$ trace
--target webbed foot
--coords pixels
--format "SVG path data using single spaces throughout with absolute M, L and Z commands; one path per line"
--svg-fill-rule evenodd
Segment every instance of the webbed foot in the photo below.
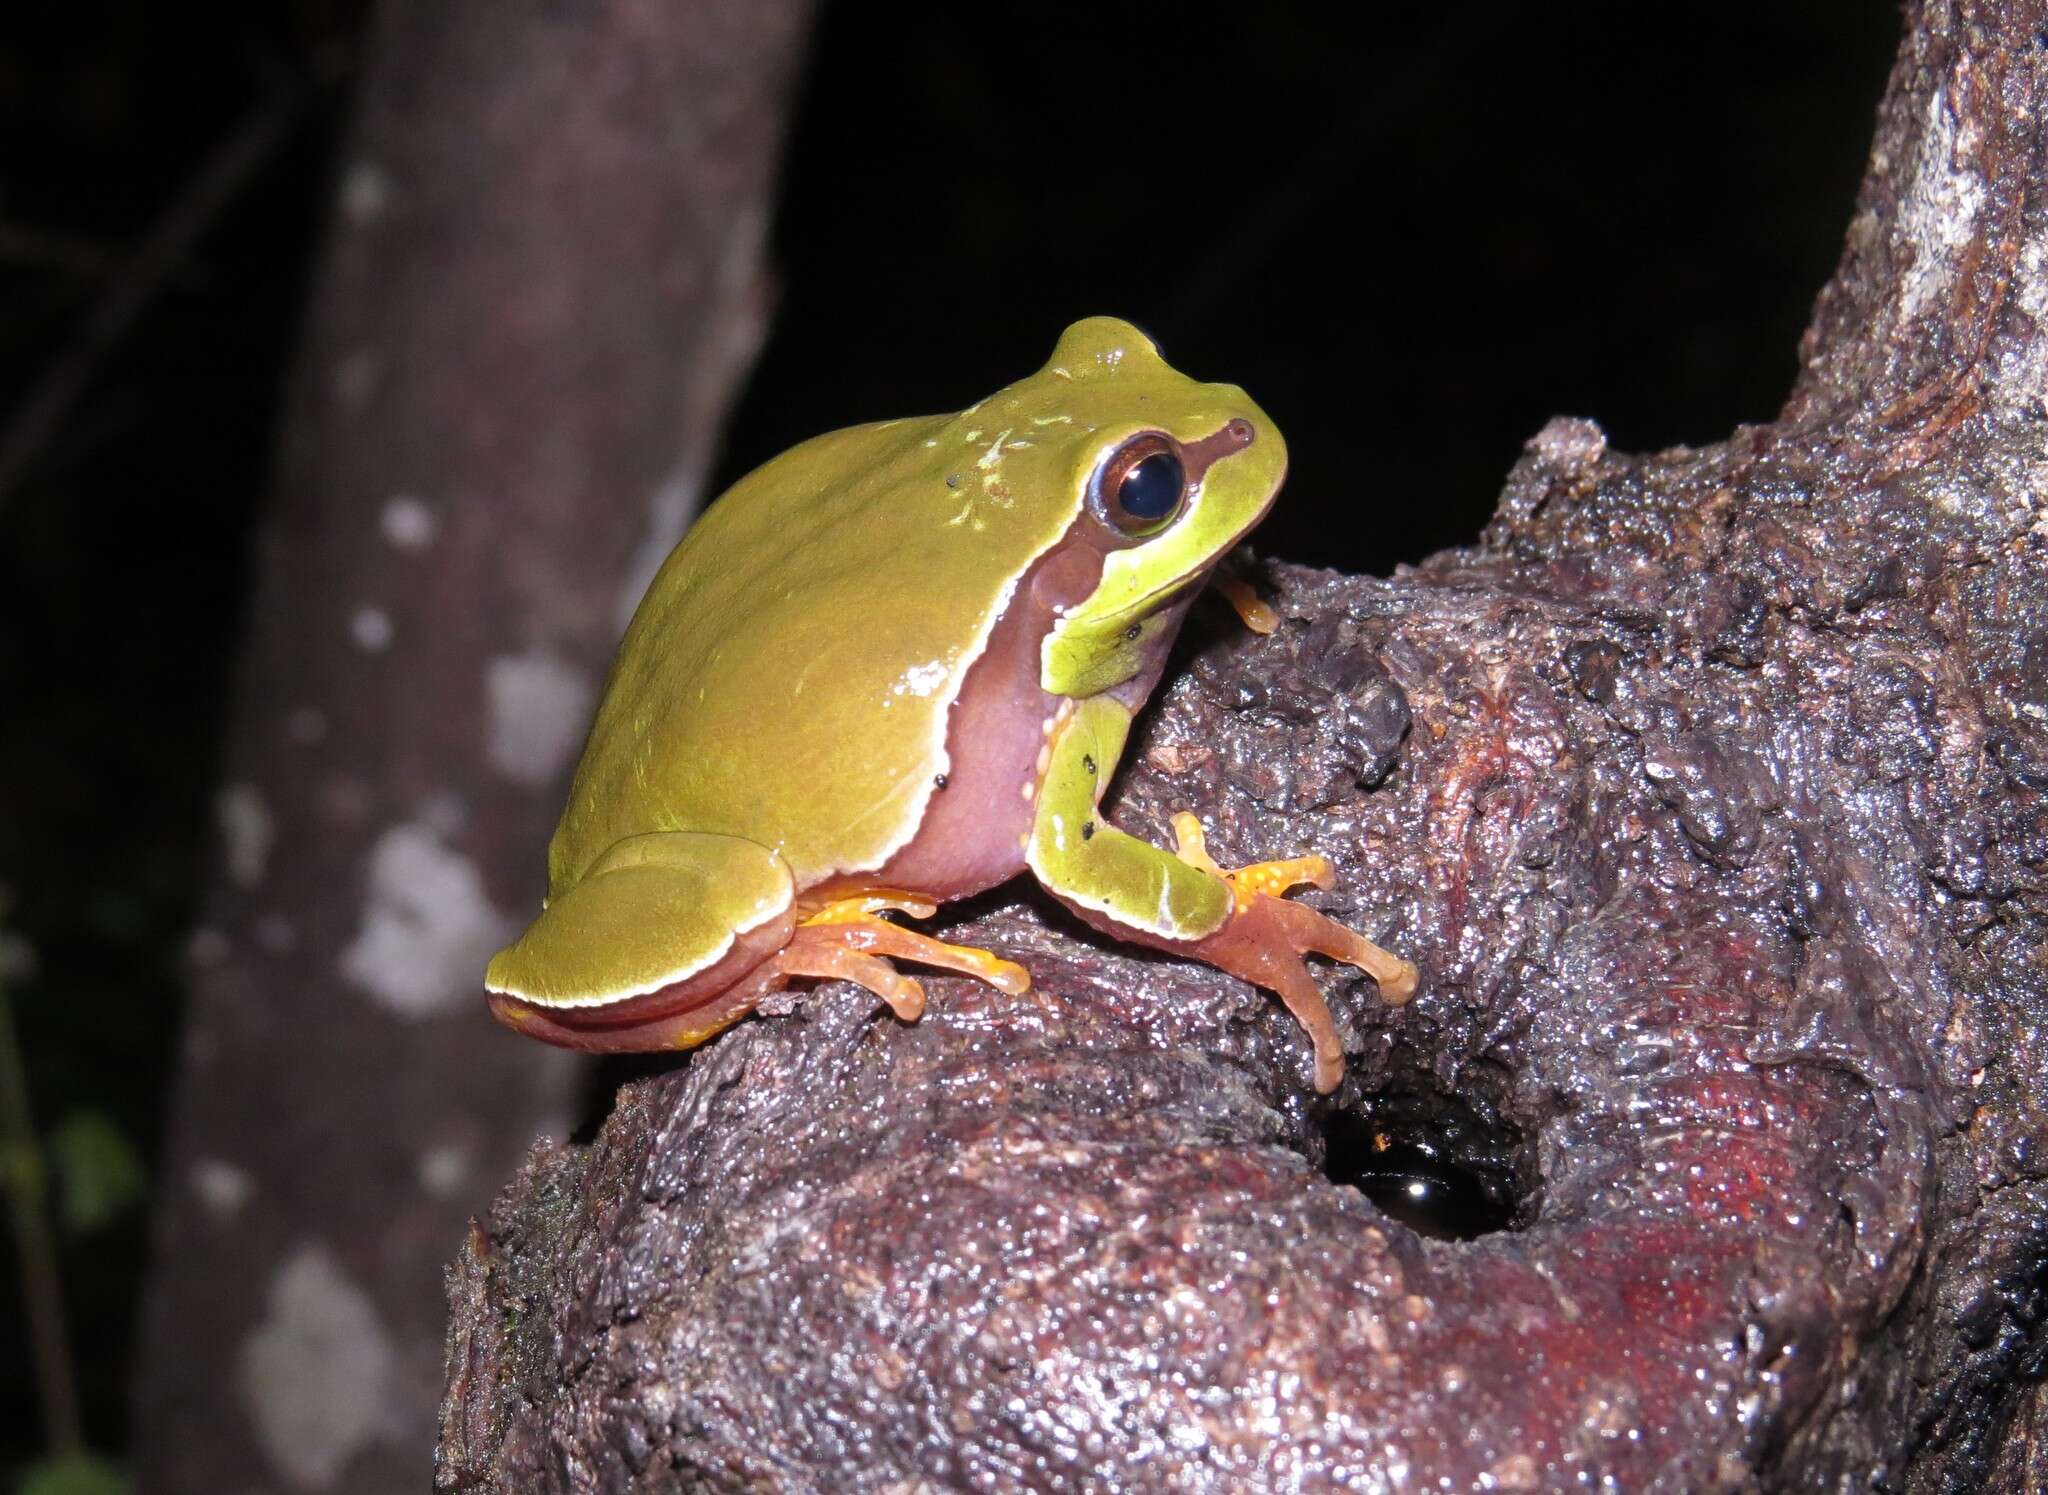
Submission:
M 885 956 L 973 976 L 1014 996 L 1029 990 L 1030 974 L 1021 966 L 977 947 L 953 945 L 901 926 L 881 916 L 886 911 L 899 911 L 914 917 L 930 917 L 937 905 L 915 894 L 879 888 L 832 901 L 805 918 L 775 961 L 783 975 L 845 980 L 864 987 L 884 999 L 900 1019 L 913 1022 L 921 1016 L 925 999 L 921 983 L 898 972 Z
M 1209 856 L 1199 819 L 1185 812 L 1172 817 L 1178 858 L 1223 879 L 1231 889 L 1234 906 L 1231 916 L 1219 930 L 1192 944 L 1190 954 L 1277 994 L 1311 1039 L 1315 1056 L 1315 1086 L 1325 1094 L 1341 1083 L 1344 1067 L 1342 1043 L 1325 999 L 1300 958 L 1307 953 L 1320 954 L 1364 970 L 1375 979 L 1386 1002 L 1397 1004 L 1407 1001 L 1417 988 L 1418 972 L 1413 963 L 1385 951 L 1350 928 L 1282 895 L 1304 883 L 1327 889 L 1334 884 L 1334 870 L 1327 859 L 1316 855 L 1224 869 Z

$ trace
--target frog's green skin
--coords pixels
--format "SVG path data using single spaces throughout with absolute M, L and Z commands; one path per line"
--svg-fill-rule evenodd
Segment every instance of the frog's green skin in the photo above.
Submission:
M 1143 942 L 1213 959 L 1205 944 L 1276 938 L 1226 879 L 1098 823 L 1095 806 L 1187 606 L 1221 557 L 1267 512 L 1285 472 L 1285 444 L 1268 418 L 1235 386 L 1189 381 L 1128 323 L 1097 317 L 1069 327 L 1044 369 L 956 415 L 876 423 L 811 439 L 753 472 L 709 508 L 656 575 L 621 645 L 549 854 L 549 901 L 532 927 L 491 962 L 486 981 L 501 1019 L 549 1041 L 593 1049 L 676 1047 L 701 1042 L 801 969 L 797 953 L 845 934 L 802 922 L 831 901 L 889 888 L 938 902 L 980 891 L 1025 869 L 1094 924 Z M 1097 472 L 1162 446 L 1176 451 L 1187 477 L 1177 511 L 1153 532 L 1116 507 Z M 1333 1081 L 1329 1037 L 1318 1034 L 1318 1082 Z

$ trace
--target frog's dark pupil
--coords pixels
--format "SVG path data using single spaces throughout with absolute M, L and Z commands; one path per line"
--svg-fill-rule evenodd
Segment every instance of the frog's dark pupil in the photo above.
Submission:
M 1141 460 L 1126 473 L 1118 489 L 1117 500 L 1121 509 L 1133 518 L 1148 521 L 1161 519 L 1171 514 L 1180 501 L 1184 480 L 1183 468 L 1177 456 L 1169 452 L 1158 452 Z

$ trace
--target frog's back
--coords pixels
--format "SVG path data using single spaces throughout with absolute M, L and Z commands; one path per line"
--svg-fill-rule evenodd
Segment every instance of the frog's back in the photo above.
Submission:
M 1003 430 L 980 431 L 959 416 L 852 427 L 802 444 L 748 475 L 707 510 L 655 577 L 622 642 L 550 851 L 550 889 L 558 895 L 615 841 L 654 830 L 695 830 L 749 838 L 780 852 L 801 888 L 840 872 L 873 869 L 910 838 L 946 762 L 945 721 L 963 674 L 979 654 L 1016 578 L 1066 531 L 1077 505 L 1024 501 L 1003 482 Z

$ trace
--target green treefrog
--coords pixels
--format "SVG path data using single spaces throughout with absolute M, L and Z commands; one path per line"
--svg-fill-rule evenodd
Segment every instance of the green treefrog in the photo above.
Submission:
M 1331 885 L 1330 863 L 1314 856 L 1226 871 L 1209 859 L 1193 816 L 1178 817 L 1172 852 L 1111 827 L 1097 807 L 1188 606 L 1223 558 L 1267 512 L 1284 477 L 1285 444 L 1269 418 L 1236 386 L 1198 383 L 1170 368 L 1144 333 L 1119 319 L 1091 318 L 1067 329 L 1045 368 L 958 414 L 863 425 L 810 439 L 751 473 L 710 506 L 661 567 L 625 633 L 549 850 L 548 898 L 535 922 L 487 967 L 491 1010 L 512 1028 L 556 1044 L 593 1051 L 685 1048 L 704 1042 L 793 979 L 835 978 L 869 989 L 907 1021 L 922 1014 L 924 991 L 890 959 L 968 973 L 1012 993 L 1029 988 L 1025 970 L 991 952 L 944 943 L 884 916 L 917 916 L 1026 872 L 1086 922 L 1117 937 L 1217 966 L 1278 994 L 1313 1039 L 1315 1086 L 1332 1090 L 1343 1076 L 1342 1042 L 1302 953 L 1316 952 L 1367 970 L 1390 1002 L 1413 993 L 1415 968 L 1283 893 L 1302 882 Z

